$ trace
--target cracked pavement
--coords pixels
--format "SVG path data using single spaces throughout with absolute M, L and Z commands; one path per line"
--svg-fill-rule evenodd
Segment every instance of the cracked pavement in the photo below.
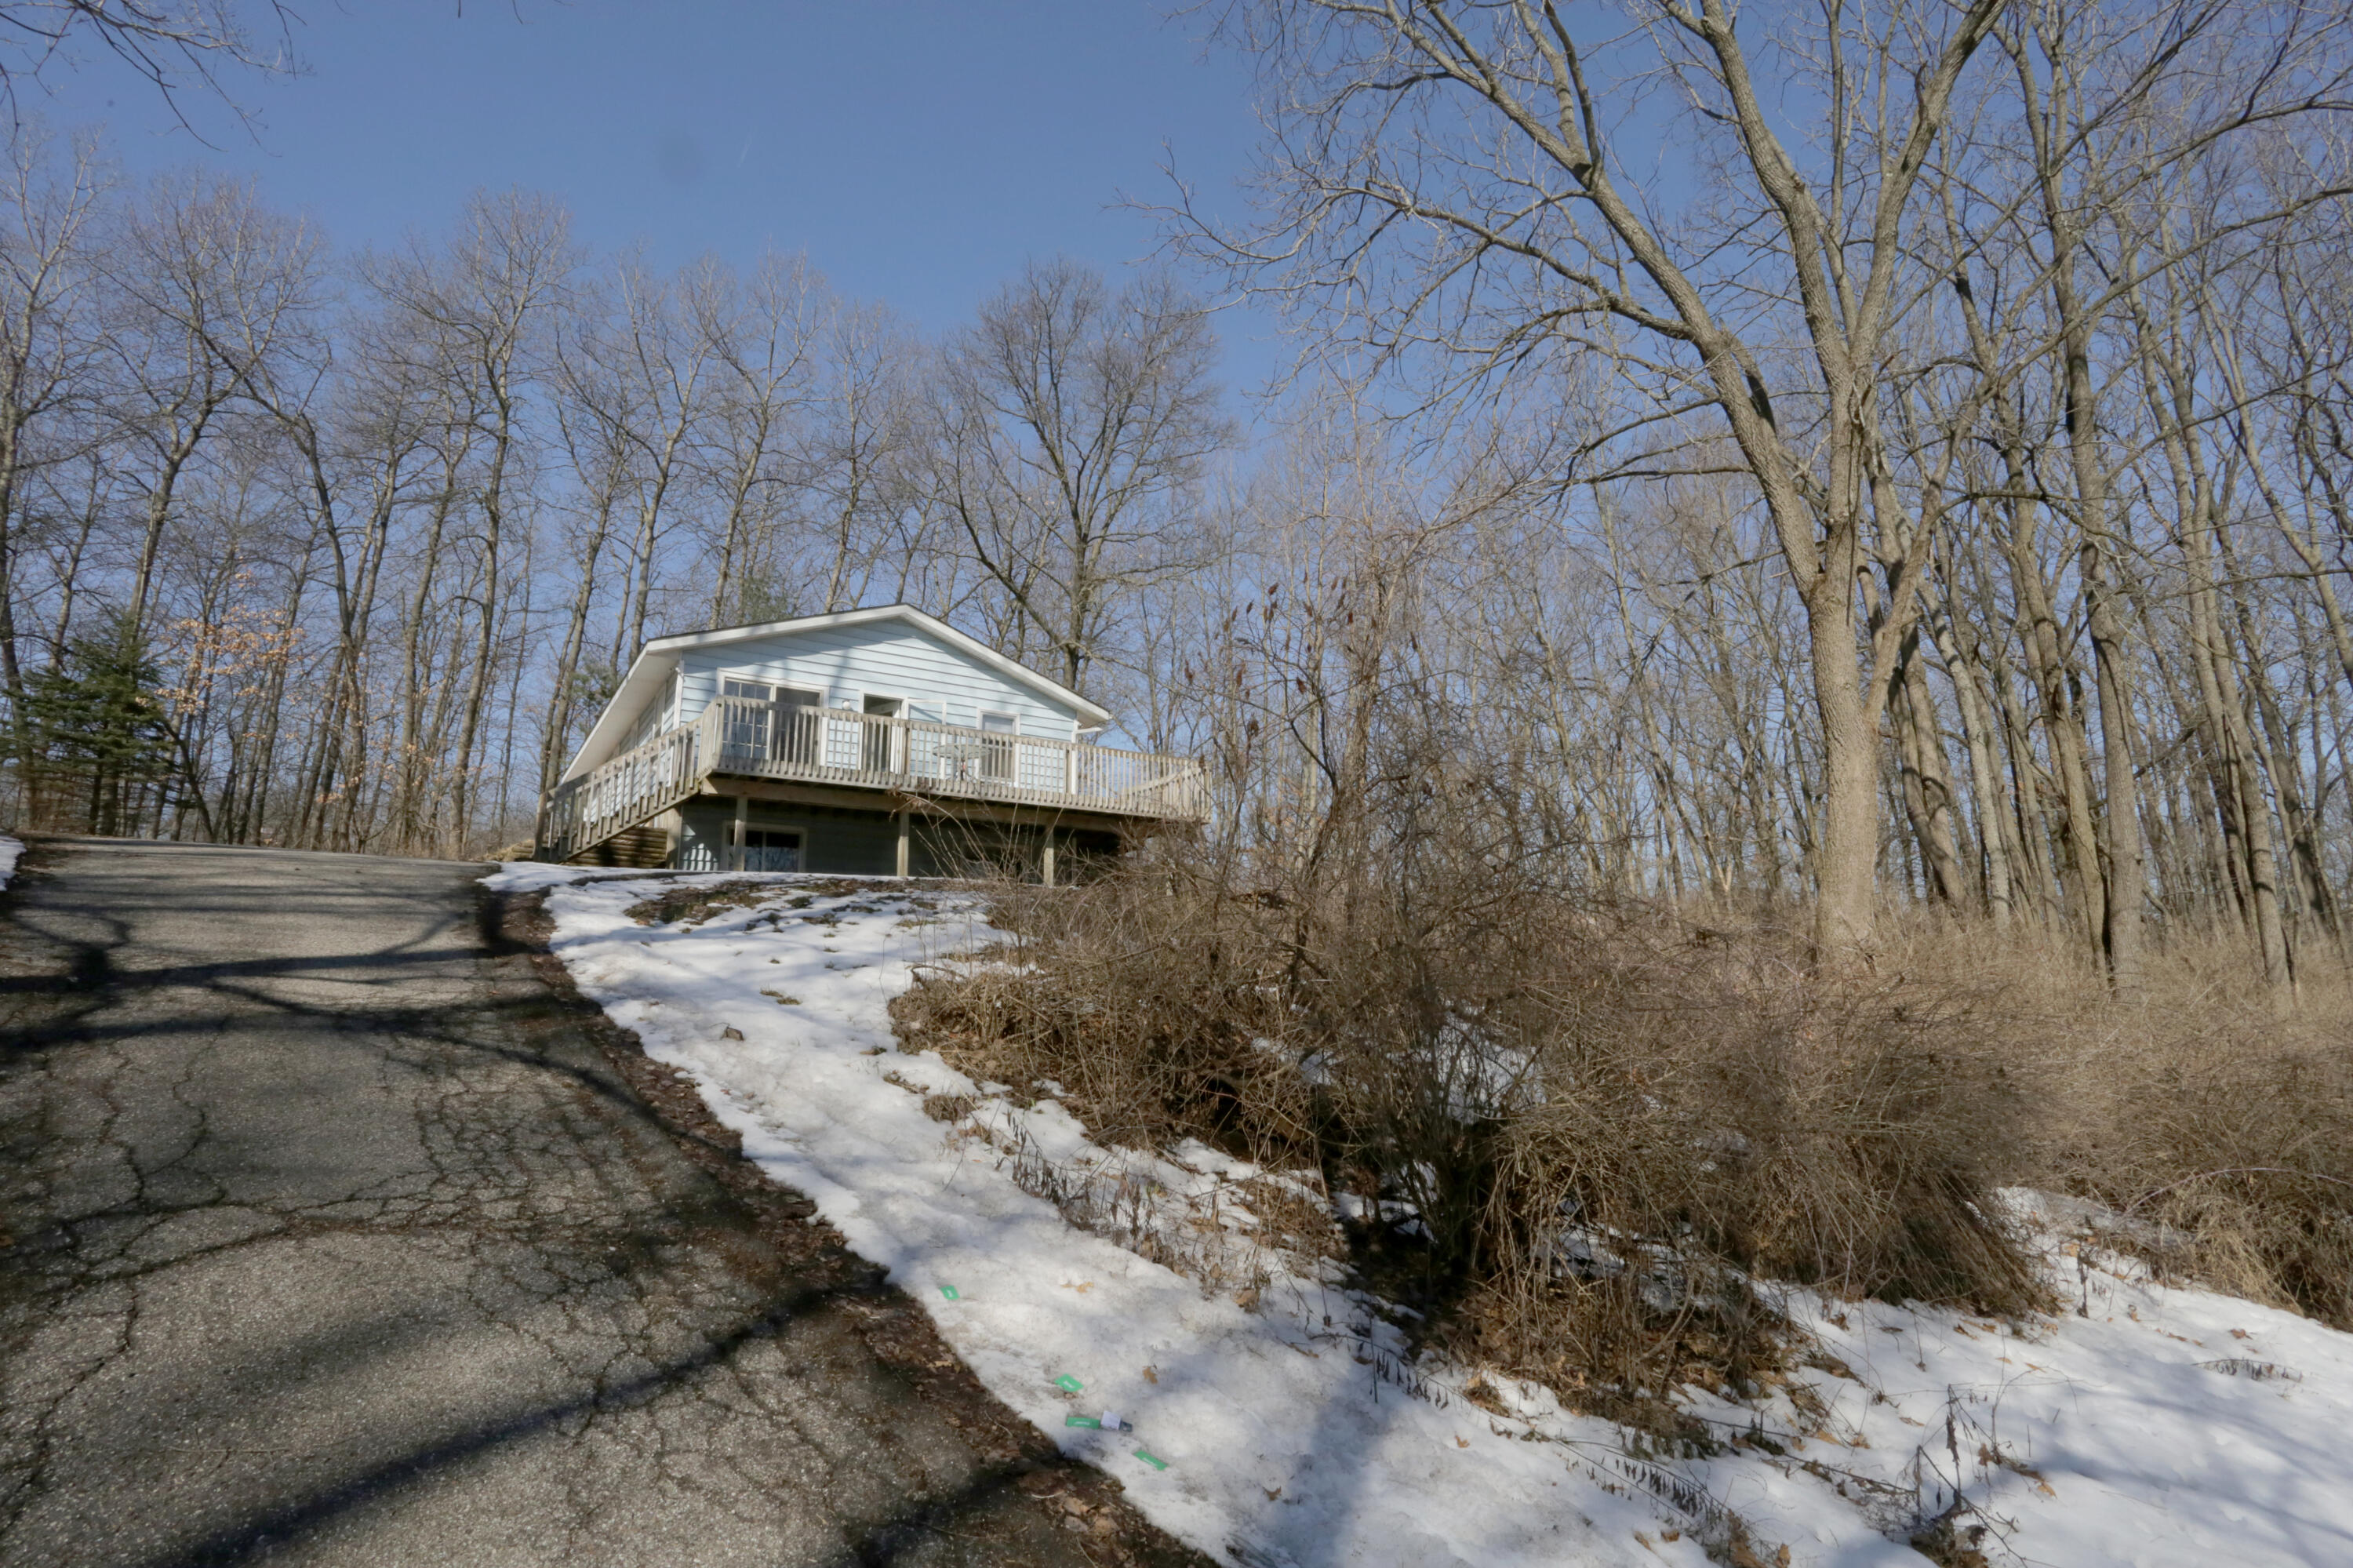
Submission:
M 953 1368 L 918 1313 L 844 1250 L 805 1242 L 807 1204 L 770 1214 L 669 1123 L 540 977 L 466 864 L 96 840 L 54 841 L 0 903 L 0 1568 L 246 1563 L 537 1564 L 1090 1563 L 1166 1559 L 1100 1481 L 1060 1473 L 1050 1447 L 989 1414 L 976 1384 L 941 1392 L 907 1368 Z

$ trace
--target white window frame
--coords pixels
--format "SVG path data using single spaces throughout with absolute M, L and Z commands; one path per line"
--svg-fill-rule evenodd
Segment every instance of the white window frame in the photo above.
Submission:
M 776 683 L 742 674 L 720 672 L 714 701 L 733 701 L 762 704 L 765 709 L 744 714 L 722 726 L 721 746 L 731 752 L 752 752 L 764 758 L 772 751 L 776 739 L 774 715 Z M 729 692 L 730 685 L 754 687 L 765 694 L 756 696 L 745 692 Z
M 1021 715 L 1016 712 L 983 709 L 978 711 L 979 727 L 986 737 L 982 742 L 979 775 L 983 779 L 1003 783 L 1018 783 L 1019 771 L 1017 747 L 1021 733 Z M 993 719 L 1005 721 L 1009 727 L 1000 731 L 990 731 L 987 722 Z

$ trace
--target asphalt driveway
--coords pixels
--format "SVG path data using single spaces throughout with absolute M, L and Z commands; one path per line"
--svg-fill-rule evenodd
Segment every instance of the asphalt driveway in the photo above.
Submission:
M 65 842 L 0 903 L 0 1568 L 275 1562 L 347 1564 L 1107 1563 L 1160 1559 L 1164 1550 L 992 1422 L 970 1388 L 948 1398 L 917 1374 L 954 1366 L 916 1315 L 842 1256 L 821 1262 L 663 1118 L 481 909 L 475 865 L 112 842 Z

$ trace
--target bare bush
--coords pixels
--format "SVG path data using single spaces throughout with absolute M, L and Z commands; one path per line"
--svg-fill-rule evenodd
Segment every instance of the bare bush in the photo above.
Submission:
M 914 988 L 895 1008 L 902 1028 L 982 1078 L 1019 1085 L 1054 1078 L 1102 1142 L 1149 1147 L 1193 1135 L 1266 1164 L 1313 1163 L 1312 1114 L 1306 1087 L 1282 1060 L 1253 1044 L 1282 1025 L 1282 1010 L 1250 910 L 1160 872 L 1140 871 L 1059 894 L 1008 884 L 997 891 L 997 920 L 1015 933 L 1025 965 L 995 965 L 933 977 Z
M 2000 1190 L 2035 1186 L 2091 1200 L 2105 1242 L 2136 1250 L 2166 1272 L 2353 1324 L 2353 1056 L 2342 999 L 2315 980 L 2292 1025 L 2232 953 L 2168 955 L 2144 1006 L 2118 1008 L 2089 959 L 2061 946 L 1925 916 L 1896 927 L 1871 968 L 1813 966 L 1801 920 L 1579 897 L 1428 842 L 1396 860 L 1335 853 L 1282 884 L 1238 888 L 1197 859 L 1148 858 L 1078 890 L 1005 889 L 997 901 L 1011 960 L 938 974 L 901 1002 L 902 1030 L 978 1076 L 1022 1086 L 1053 1079 L 1100 1144 L 1152 1150 L 1194 1137 L 1276 1169 L 1317 1169 L 1348 1227 L 1359 1277 L 1419 1313 L 1422 1337 L 1475 1364 L 1544 1382 L 1580 1406 L 1686 1437 L 1662 1396 L 1689 1383 L 1738 1393 L 1778 1383 L 1795 1344 L 1765 1282 L 2012 1316 L 2059 1305 Z M 1330 1241 L 1321 1213 L 1296 1226 L 1304 1247 Z
M 1194 1136 L 1264 1164 L 1316 1167 L 1354 1217 L 1357 1261 L 1384 1291 L 1416 1307 L 1439 1337 L 1595 1404 L 1693 1381 L 1744 1385 L 1781 1359 L 1776 1319 L 1750 1289 L 1757 1275 L 1803 1280 L 1835 1292 L 1917 1297 L 2010 1312 L 2040 1300 L 2026 1255 L 2001 1221 L 1992 1190 L 2027 1164 L 2021 1073 L 1980 993 L 1906 975 L 1824 980 L 1801 965 L 1802 941 L 1770 927 L 1732 935 L 1641 910 L 1595 906 L 1486 875 L 1452 882 L 1422 866 L 1408 899 L 1373 885 L 1239 893 L 1194 869 L 1149 862 L 1082 889 L 1009 895 L 998 916 L 1018 939 L 1017 961 L 934 978 L 902 1002 L 902 1028 L 976 1075 L 1018 1085 L 1055 1079 L 1100 1143 L 1153 1148 Z
M 1758 1277 L 1802 1282 L 1839 1295 L 1923 1299 L 2012 1314 L 2045 1301 L 2030 1260 L 1995 1194 L 2035 1159 L 2028 1095 L 2044 1066 L 2004 1031 L 1998 995 L 1982 977 L 1946 969 L 1821 974 L 1804 968 L 1792 933 L 1768 925 L 1736 933 L 1620 911 L 1587 915 L 1556 938 L 1552 978 L 1525 1001 L 1546 1091 L 1506 1119 L 1485 1229 L 1496 1246 L 1485 1314 L 1517 1329 L 1486 1340 L 1500 1352 L 1557 1383 L 1594 1374 L 1617 1386 L 1658 1390 L 1693 1377 L 1683 1359 L 1710 1349 L 1726 1379 L 1736 1383 L 1765 1359 L 1773 1327 L 1745 1283 Z
M 2115 1021 L 2085 1007 L 2073 1023 L 2080 1044 L 2070 1065 L 2071 1083 L 2057 1107 L 2050 1180 L 2114 1211 L 2105 1235 L 2169 1276 L 2303 1312 L 2340 1328 L 2353 1328 L 2353 1007 L 2340 973 L 2306 977 L 2303 1007 L 2287 1018 L 2277 1017 L 2231 952 L 2176 954 L 2166 991 L 2136 1017 Z

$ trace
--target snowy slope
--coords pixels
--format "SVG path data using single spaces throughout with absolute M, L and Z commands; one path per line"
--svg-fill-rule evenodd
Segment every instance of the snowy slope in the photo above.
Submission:
M 22 842 L 5 835 L 0 835 L 0 889 L 5 889 L 25 848 Z
M 1697 1535 L 1722 1542 L 1736 1517 L 1763 1563 L 1920 1565 L 1905 1537 L 1960 1499 L 1951 1522 L 1988 1563 L 2284 1564 L 2353 1562 L 2353 1446 L 2336 1440 L 2353 1416 L 2353 1339 L 2242 1301 L 2135 1282 L 2123 1262 L 2052 1244 L 2052 1265 L 2085 1313 L 2011 1328 L 1945 1313 L 1790 1297 L 1788 1309 L 1820 1337 L 1820 1366 L 1765 1406 L 1734 1405 L 1694 1392 L 1688 1404 L 1735 1445 L 1712 1459 L 1646 1459 L 1619 1428 L 1561 1411 L 1543 1390 L 1493 1383 L 1513 1415 L 1494 1416 L 1461 1397 L 1472 1370 L 1401 1363 L 1395 1334 L 1314 1264 L 1250 1254 L 1246 1221 L 1214 1217 L 1249 1171 L 1197 1147 L 1165 1157 L 1098 1148 L 1050 1097 L 1026 1110 L 941 1062 L 896 1051 L 885 1008 L 921 964 L 976 945 L 969 902 L 912 885 L 843 895 L 818 879 L 773 878 L 775 898 L 684 925 L 638 926 L 626 911 L 659 889 L 744 882 L 730 877 L 594 878 L 538 865 L 496 873 L 493 886 L 549 888 L 556 948 L 583 991 L 686 1075 L 769 1174 L 811 1197 L 856 1247 L 927 1306 L 948 1340 L 1007 1404 L 1123 1480 L 1138 1507 L 1177 1536 L 1244 1566 L 1704 1563 Z M 1178 1274 L 1068 1221 L 1016 1179 L 1147 1194 L 1162 1213 L 1208 1214 L 1207 1266 Z M 1248 1310 L 1217 1273 L 1237 1252 L 1264 1286 Z M 1132 1425 L 1126 1435 L 1067 1424 L 1072 1417 Z
M 1785 1457 L 1750 1455 L 1688 1467 L 1764 1537 L 1792 1545 L 1793 1561 L 1848 1564 L 1920 1561 L 1855 1532 L 1872 1500 L 1910 1502 L 1916 1465 L 1927 1512 L 1939 1510 L 1958 1480 L 1989 1561 L 2071 1564 L 2337 1564 L 2353 1563 L 2353 1339 L 2292 1315 L 2207 1292 L 2150 1286 L 2122 1262 L 2071 1245 L 2052 1250 L 2064 1293 L 2083 1313 L 2013 1326 L 1938 1311 L 1799 1298 L 1797 1314 L 1856 1378 L 1811 1377 L 1827 1414 L 1807 1419 L 1779 1401 Z M 1739 1427 L 1753 1414 L 1718 1403 L 1698 1413 Z M 1840 1506 L 1839 1484 L 1863 1510 Z M 2015 1195 L 2031 1213 L 2041 1200 Z

